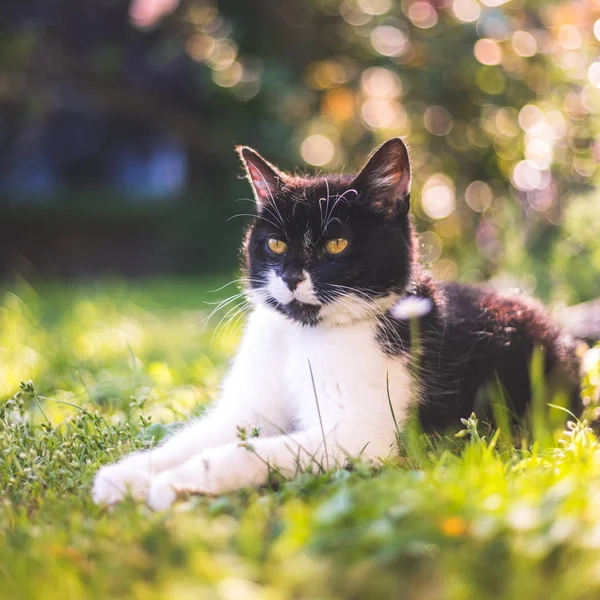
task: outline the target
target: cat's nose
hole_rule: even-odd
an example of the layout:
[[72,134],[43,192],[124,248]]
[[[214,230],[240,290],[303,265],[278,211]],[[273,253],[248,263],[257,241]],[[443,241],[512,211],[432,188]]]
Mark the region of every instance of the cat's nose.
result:
[[282,274],[282,279],[288,287],[290,291],[294,291],[300,282],[306,278],[304,274],[301,270],[297,270],[285,270]]

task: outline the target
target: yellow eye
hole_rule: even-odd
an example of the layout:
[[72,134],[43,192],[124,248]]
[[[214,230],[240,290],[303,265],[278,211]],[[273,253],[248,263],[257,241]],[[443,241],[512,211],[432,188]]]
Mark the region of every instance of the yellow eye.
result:
[[327,253],[332,254],[338,254],[345,250],[349,244],[349,240],[345,238],[336,238],[329,240],[325,243],[324,247]]
[[267,245],[270,251],[278,255],[284,254],[288,250],[287,244],[283,241],[276,238],[268,238]]

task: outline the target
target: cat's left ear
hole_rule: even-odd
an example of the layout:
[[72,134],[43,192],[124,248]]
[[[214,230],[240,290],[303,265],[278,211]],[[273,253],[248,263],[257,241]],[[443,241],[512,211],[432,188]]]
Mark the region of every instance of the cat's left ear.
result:
[[411,178],[409,157],[407,147],[400,138],[392,138],[373,151],[363,168],[353,181],[352,185],[358,192],[360,197],[364,197],[374,209],[385,214],[389,218],[408,214]]
[[247,175],[248,180],[253,190],[254,196],[259,209],[263,206],[269,204],[279,189],[285,185],[288,176],[266,160],[257,152],[250,147],[238,146],[236,149],[240,157]]

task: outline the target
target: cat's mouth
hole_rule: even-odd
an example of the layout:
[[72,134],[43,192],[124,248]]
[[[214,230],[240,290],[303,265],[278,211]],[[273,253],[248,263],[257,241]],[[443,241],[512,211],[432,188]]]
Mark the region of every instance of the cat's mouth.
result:
[[309,295],[306,302],[294,292],[274,286],[271,284],[253,287],[253,293],[255,301],[266,305],[289,319],[306,326],[324,325],[329,326],[346,325],[362,321],[375,319],[389,310],[399,297],[398,293],[390,292],[379,295],[372,295],[360,290],[353,290],[349,288],[345,293],[327,294],[323,297],[319,297],[316,293]]
[[293,300],[289,303],[283,304],[269,296],[265,303],[290,319],[307,326],[325,325],[330,326],[340,326],[363,321],[375,319],[379,316],[385,314],[399,298],[398,293],[390,292],[384,296],[367,300],[353,294],[346,295],[331,302],[320,305],[308,304]]
[[319,314],[322,307],[318,305],[303,303],[295,299],[283,305],[271,296],[266,299],[267,306],[268,305],[289,318],[304,325],[308,325],[312,326],[317,325],[320,321]]

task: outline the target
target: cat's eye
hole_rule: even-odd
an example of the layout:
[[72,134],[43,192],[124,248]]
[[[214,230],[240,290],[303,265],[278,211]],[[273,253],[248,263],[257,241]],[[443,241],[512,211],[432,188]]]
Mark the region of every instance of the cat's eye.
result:
[[267,246],[272,253],[279,255],[284,254],[288,248],[287,244],[283,241],[279,239],[275,238],[269,238],[267,242]]
[[342,252],[346,249],[349,244],[349,240],[345,238],[335,238],[327,241],[324,246],[326,252],[330,254],[338,254]]

